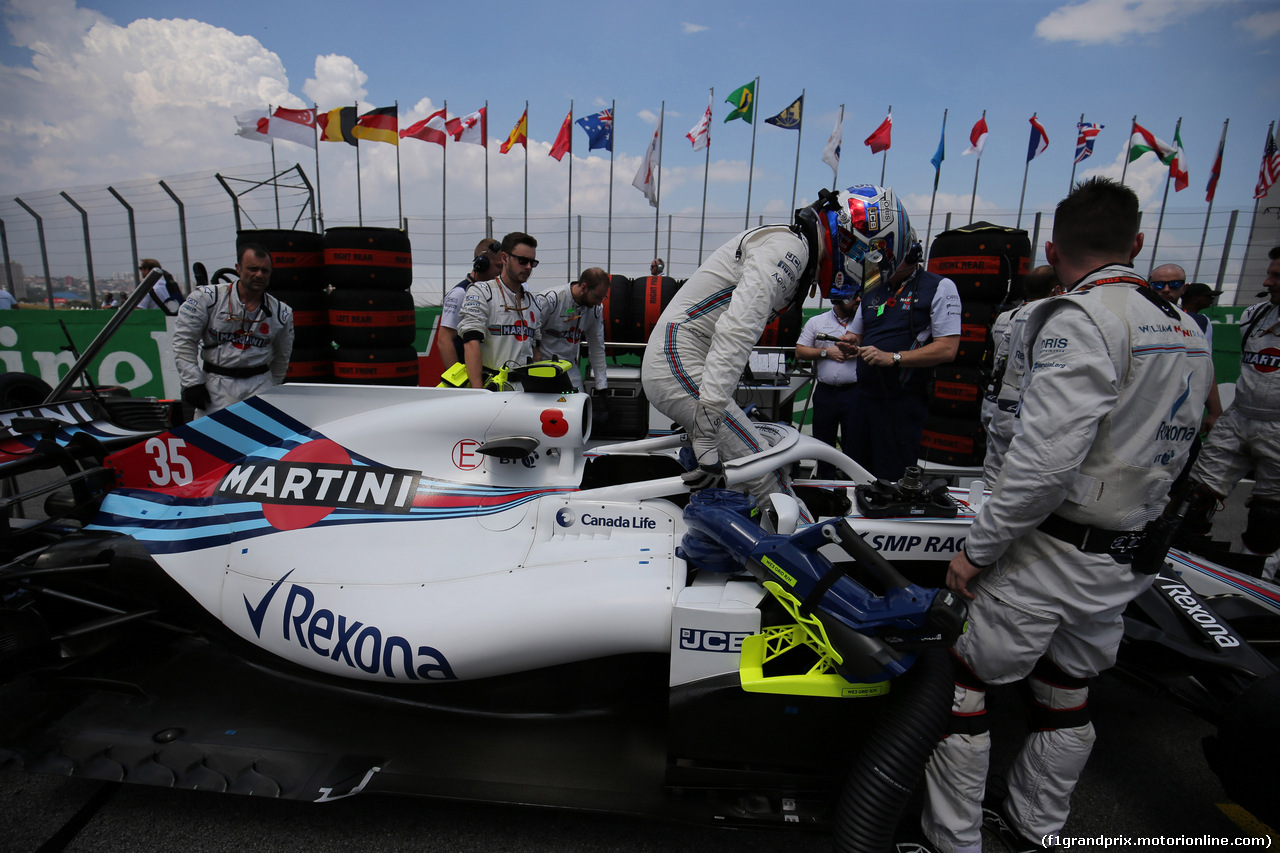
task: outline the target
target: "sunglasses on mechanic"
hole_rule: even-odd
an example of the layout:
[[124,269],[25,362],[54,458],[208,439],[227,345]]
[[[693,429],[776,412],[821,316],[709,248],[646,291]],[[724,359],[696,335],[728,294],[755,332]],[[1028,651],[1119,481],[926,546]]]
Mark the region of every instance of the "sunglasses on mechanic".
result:
[[1178,279],[1180,280],[1162,281],[1159,282],[1155,281],[1149,283],[1154,290],[1161,291],[1167,288],[1173,290],[1181,289],[1186,283],[1185,279]]
[[539,260],[519,255],[511,254],[508,256],[514,261],[522,265],[526,265],[531,268],[536,268],[539,264]]

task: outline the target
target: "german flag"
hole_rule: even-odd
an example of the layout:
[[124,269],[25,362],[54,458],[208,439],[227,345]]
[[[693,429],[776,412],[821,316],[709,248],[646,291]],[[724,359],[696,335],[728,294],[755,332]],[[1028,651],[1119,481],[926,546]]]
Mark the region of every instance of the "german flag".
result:
[[326,113],[317,114],[317,123],[320,129],[320,141],[346,142],[353,146],[358,144],[353,132],[356,122],[355,106],[332,109]]
[[378,141],[398,145],[399,140],[398,129],[398,107],[392,107],[375,109],[360,116],[352,132],[356,138],[372,141]]

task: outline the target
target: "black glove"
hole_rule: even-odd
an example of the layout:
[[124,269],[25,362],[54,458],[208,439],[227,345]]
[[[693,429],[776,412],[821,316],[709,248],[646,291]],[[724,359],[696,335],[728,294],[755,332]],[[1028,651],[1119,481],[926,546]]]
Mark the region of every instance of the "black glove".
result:
[[194,386],[182,387],[181,396],[182,401],[196,409],[203,410],[207,410],[211,404],[211,396],[205,384],[202,383]]
[[700,465],[695,469],[681,475],[682,480],[689,488],[691,492],[700,491],[709,488],[726,488],[726,482],[723,464],[717,463],[711,466]]

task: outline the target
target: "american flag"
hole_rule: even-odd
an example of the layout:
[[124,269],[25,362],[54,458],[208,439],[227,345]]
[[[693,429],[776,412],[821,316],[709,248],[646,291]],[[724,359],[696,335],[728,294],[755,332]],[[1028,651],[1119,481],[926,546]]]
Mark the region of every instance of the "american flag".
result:
[[1078,135],[1074,163],[1078,164],[1092,155],[1096,138],[1104,126],[1094,123],[1077,123]]
[[1269,188],[1280,179],[1280,157],[1272,126],[1269,130],[1258,181],[1255,190],[1255,199],[1260,199],[1267,195]]

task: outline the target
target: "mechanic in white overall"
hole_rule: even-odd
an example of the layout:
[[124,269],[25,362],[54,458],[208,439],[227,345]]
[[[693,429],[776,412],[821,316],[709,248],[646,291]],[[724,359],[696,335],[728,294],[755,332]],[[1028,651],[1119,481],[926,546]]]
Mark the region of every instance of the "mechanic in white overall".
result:
[[[962,551],[949,564],[947,587],[970,600],[969,629],[955,644],[956,678],[951,732],[937,747],[926,770],[925,835],[945,852],[970,853],[980,850],[983,816],[1016,849],[1040,849],[1039,838],[1061,831],[1069,812],[1069,799],[1096,739],[1088,711],[1088,679],[1112,665],[1123,633],[1122,610],[1151,584],[1171,539],[1143,530],[1163,509],[1171,483],[1185,463],[1209,389],[1211,363],[1203,334],[1194,322],[1152,293],[1130,264],[1141,248],[1138,199],[1130,189],[1105,178],[1080,182],[1058,206],[1047,258],[1071,292],[1029,305],[1024,342],[1029,365],[1019,404],[1020,430],[1014,437],[992,495],[977,514]],[[1008,795],[1002,802],[983,804],[991,744],[985,716],[985,686],[1026,680],[1032,730],[1008,773]]]
[[1061,286],[1052,266],[1042,265],[1028,273],[1023,282],[1024,302],[1016,307],[1000,314],[992,324],[991,333],[993,344],[993,375],[981,406],[980,419],[986,433],[986,451],[982,480],[989,485],[994,484],[1017,425],[1015,414],[1022,375],[1025,371],[1025,359],[1010,360],[1011,353],[1022,351],[1022,331],[1025,324],[1025,309],[1028,304],[1061,292]]
[[[733,396],[752,350],[770,321],[786,309],[799,311],[811,285],[817,284],[825,298],[837,278],[843,281],[856,266],[856,283],[861,282],[864,247],[855,240],[843,194],[822,190],[819,201],[796,212],[794,225],[771,225],[745,231],[722,246],[679,288],[649,337],[642,365],[642,383],[649,403],[688,432],[697,467],[682,476],[693,490],[725,486],[723,462],[758,452],[767,444]],[[787,490],[781,473],[774,473],[747,484],[747,490],[759,500],[771,493]],[[842,242],[852,253],[839,251]]]
[[465,367],[472,388],[483,388],[489,375],[505,366],[522,366],[532,359],[542,359],[538,338],[542,322],[544,300],[530,292],[525,284],[538,263],[536,256],[537,239],[522,232],[511,232],[504,237],[501,246],[501,270],[495,281],[476,281],[467,290],[457,331],[463,342]]
[[258,243],[243,244],[235,269],[240,279],[234,283],[203,285],[192,292],[177,313],[173,340],[174,354],[182,388],[181,399],[206,415],[285,382],[294,338],[293,310],[267,292],[273,265],[269,251]]
[[594,267],[583,270],[579,280],[540,294],[545,301],[545,311],[541,333],[541,347],[545,357],[562,359],[570,363],[569,375],[576,389],[583,390],[583,381],[580,367],[582,342],[588,343],[588,356],[596,391],[608,388],[602,304],[608,295],[610,282],[609,274],[602,268]]

